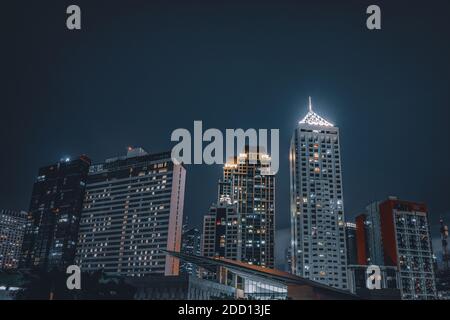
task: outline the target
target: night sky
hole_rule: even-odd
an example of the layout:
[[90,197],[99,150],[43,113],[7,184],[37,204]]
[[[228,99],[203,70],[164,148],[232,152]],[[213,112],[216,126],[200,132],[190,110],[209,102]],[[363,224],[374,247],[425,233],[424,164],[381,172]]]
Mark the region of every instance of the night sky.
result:
[[[437,240],[439,215],[444,215],[450,224],[450,126],[450,18],[450,1],[254,1],[76,1],[13,1],[2,5],[1,32],[1,92],[0,142],[2,152],[0,167],[0,208],[28,209],[32,185],[39,167],[58,161],[61,157],[88,154],[95,162],[126,153],[126,146],[141,146],[149,152],[171,150],[170,133],[177,128],[186,128],[193,132],[193,120],[202,120],[204,128],[255,128],[280,128],[280,170],[277,176],[277,209],[276,216],[278,248],[283,248],[288,239],[289,217],[289,175],[288,152],[291,135],[297,123],[307,113],[307,98],[311,94],[315,111],[340,127],[346,220],[352,220],[369,202],[396,195],[403,199],[426,202],[429,208],[436,254],[441,250]],[[221,175],[221,166],[188,166],[185,211],[192,225],[200,226],[202,217],[216,197],[216,184]],[[66,6],[77,3],[82,9],[82,31],[66,30]],[[366,27],[366,7],[371,4],[379,4],[382,11],[382,31],[369,31]]]

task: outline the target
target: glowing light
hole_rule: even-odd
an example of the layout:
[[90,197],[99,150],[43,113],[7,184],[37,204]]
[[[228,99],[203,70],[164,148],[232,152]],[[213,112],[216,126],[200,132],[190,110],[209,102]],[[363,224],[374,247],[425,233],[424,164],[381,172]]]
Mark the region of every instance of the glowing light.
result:
[[323,118],[321,117],[312,110],[312,106],[311,97],[309,97],[309,110],[307,114],[299,123],[302,124],[306,124],[318,126],[332,127],[334,125]]

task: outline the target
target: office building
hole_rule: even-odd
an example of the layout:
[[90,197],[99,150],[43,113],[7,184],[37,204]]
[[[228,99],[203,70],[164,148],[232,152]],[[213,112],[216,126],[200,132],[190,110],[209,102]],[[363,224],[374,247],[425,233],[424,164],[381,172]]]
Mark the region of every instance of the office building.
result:
[[5,270],[16,269],[18,266],[27,220],[27,213],[23,211],[5,210],[0,210],[0,270]]
[[108,159],[102,163],[91,166],[87,180],[86,191],[80,226],[79,242],[77,252],[77,264],[85,271],[92,271],[102,269],[107,273],[125,276],[142,276],[154,274],[171,275],[179,275],[179,263],[177,259],[167,256],[164,250],[181,251],[181,240],[186,172],[184,166],[172,163],[170,152],[149,154],[140,148],[129,148],[125,156]]
[[223,177],[219,184],[219,193],[218,197],[219,203],[224,203],[229,202],[236,206],[237,213],[239,216],[239,224],[241,241],[240,256],[240,260],[247,263],[264,267],[274,268],[274,243],[275,221],[275,176],[271,171],[271,160],[270,156],[261,150],[253,150],[247,146],[243,152],[233,159],[225,164],[223,170]]
[[33,188],[25,236],[24,237],[20,268],[36,268],[46,270],[55,268],[64,270],[69,265],[74,263],[80,220],[86,182],[91,160],[84,155],[74,159],[64,159],[57,163],[40,168],[36,181]]
[[310,98],[309,110],[305,117],[300,121],[292,137],[290,152],[291,232],[292,266],[294,274],[337,288],[348,290],[347,275],[347,259],[344,216],[344,198],[342,186],[342,177],[339,128],[321,117],[313,111]]
[[[403,299],[436,299],[435,275],[433,265],[433,255],[431,243],[430,228],[428,220],[428,212],[426,204],[400,200],[394,196],[386,200],[370,204],[367,208],[367,214],[357,217],[357,230],[358,260],[362,262],[368,261],[372,264],[388,266],[395,266],[399,272],[399,287]],[[369,239],[370,243],[365,243]]]

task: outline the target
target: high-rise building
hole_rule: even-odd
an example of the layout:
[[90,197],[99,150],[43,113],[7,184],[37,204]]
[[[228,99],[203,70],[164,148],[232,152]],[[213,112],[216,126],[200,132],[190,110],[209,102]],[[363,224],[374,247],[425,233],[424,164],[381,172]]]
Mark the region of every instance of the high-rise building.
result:
[[309,110],[305,117],[300,121],[292,137],[290,150],[291,202],[291,240],[293,273],[306,278],[337,288],[348,290],[347,269],[347,259],[345,235],[344,200],[342,185],[342,178],[339,129],[335,126],[315,113],[312,109],[311,99],[310,98]]
[[430,228],[428,221],[428,212],[425,204],[400,200],[395,197],[391,197],[384,201],[371,203],[367,208],[367,214],[357,217],[357,230],[358,260],[363,264],[371,264],[389,266],[395,266],[399,271],[399,287],[403,299],[436,299],[435,277],[433,265],[433,255],[431,243]]
[[85,271],[92,271],[102,269],[107,273],[128,276],[143,276],[151,274],[178,275],[179,271],[179,261],[172,257],[167,256],[164,250],[180,252],[186,172],[184,166],[172,163],[170,152],[149,154],[140,148],[129,148],[127,155],[107,160],[102,163],[91,166],[88,177],[80,227],[79,242],[77,252],[77,264]]
[[239,216],[235,207],[237,206],[225,201],[219,202],[211,206],[209,210],[209,213],[204,216],[203,229],[203,234],[201,246],[201,253],[203,256],[215,258],[225,258],[235,260],[241,260],[241,229],[239,223]]
[[[197,255],[197,256],[201,255],[201,233],[199,229],[195,228],[189,228],[185,227],[183,231],[182,236],[181,252],[192,255]],[[197,275],[197,268],[194,264],[184,261],[180,261],[180,273],[188,274],[193,275]]]
[[347,261],[348,265],[355,265],[358,263],[357,258],[357,253],[356,232],[356,224],[351,222],[347,222],[345,223],[346,235],[346,239],[347,257]]
[[271,159],[269,155],[259,150],[253,151],[247,146],[243,152],[233,160],[226,163],[223,170],[223,178],[219,183],[219,202],[229,202],[236,205],[236,209],[239,216],[239,222],[241,241],[240,260],[247,263],[264,267],[274,268],[274,243],[275,221],[275,176],[271,170]]
[[82,207],[86,181],[90,164],[90,159],[84,155],[72,160],[67,158],[55,164],[40,168],[33,189],[25,236],[24,237],[22,253],[20,264],[20,268],[63,269],[74,263],[81,211]]
[[27,220],[27,213],[23,211],[5,210],[0,210],[0,270],[12,269],[16,269],[18,266]]

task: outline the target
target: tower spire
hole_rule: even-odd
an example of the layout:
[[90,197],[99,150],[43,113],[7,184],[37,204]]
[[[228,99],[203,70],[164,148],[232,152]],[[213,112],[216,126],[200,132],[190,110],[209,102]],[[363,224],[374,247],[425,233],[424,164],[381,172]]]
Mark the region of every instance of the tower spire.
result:
[[309,97],[309,104],[308,108],[309,110],[307,114],[299,123],[305,123],[310,125],[327,126],[332,126],[334,125],[321,117],[313,111],[312,106],[312,99],[310,95]]

